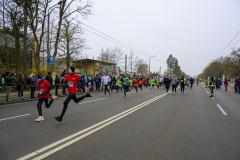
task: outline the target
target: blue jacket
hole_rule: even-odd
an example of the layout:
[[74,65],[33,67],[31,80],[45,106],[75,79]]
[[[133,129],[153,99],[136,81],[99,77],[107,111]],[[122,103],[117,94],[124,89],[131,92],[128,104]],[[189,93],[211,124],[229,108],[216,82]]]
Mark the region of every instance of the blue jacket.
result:
[[192,79],[189,79],[190,83],[193,84],[194,80],[195,79],[190,78]]
[[95,78],[95,82],[97,82],[98,83],[100,79],[100,77],[96,76]]

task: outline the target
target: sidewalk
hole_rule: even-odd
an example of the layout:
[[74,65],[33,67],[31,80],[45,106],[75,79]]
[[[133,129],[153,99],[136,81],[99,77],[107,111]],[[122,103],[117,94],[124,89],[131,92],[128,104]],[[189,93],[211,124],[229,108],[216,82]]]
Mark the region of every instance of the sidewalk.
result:
[[[35,92],[35,97],[36,97],[35,99],[31,99],[30,94],[30,92],[24,92],[23,95],[24,99],[22,100],[19,99],[18,95],[19,94],[15,92],[10,94],[10,102],[6,102],[6,94],[0,94],[0,105],[4,105],[16,103],[20,103],[32,101],[36,101],[38,100],[37,95],[38,95],[38,91]],[[67,94],[67,95],[62,95],[62,89],[59,89],[58,96],[59,97],[64,97],[68,96],[68,93],[66,90]],[[89,92],[87,88],[85,91],[85,92],[76,93],[76,95],[81,95]],[[103,90],[99,90],[95,91],[95,90],[92,92],[89,93],[94,93],[103,92]],[[53,95],[55,95],[55,91],[53,91],[49,92]]]

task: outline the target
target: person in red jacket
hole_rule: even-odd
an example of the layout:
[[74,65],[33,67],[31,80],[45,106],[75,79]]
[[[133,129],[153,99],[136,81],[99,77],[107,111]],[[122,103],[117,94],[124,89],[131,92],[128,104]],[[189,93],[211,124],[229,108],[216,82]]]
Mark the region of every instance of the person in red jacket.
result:
[[39,90],[40,88],[39,98],[37,106],[39,115],[39,118],[34,120],[37,122],[43,121],[44,119],[42,115],[42,108],[41,106],[44,101],[45,103],[46,108],[50,108],[51,105],[55,98],[57,99],[58,97],[53,95],[51,100],[49,101],[51,86],[51,85],[48,81],[41,77],[41,75],[37,75],[36,78],[39,83]]
[[147,89],[148,84],[149,80],[147,77],[144,81],[146,88]]
[[64,102],[63,105],[64,103],[64,105],[61,116],[57,117],[55,117],[56,120],[60,122],[61,122],[64,115],[67,109],[68,105],[68,104],[71,100],[72,98],[76,104],[77,103],[82,100],[86,97],[93,97],[88,93],[84,96],[82,96],[78,98],[76,96],[76,89],[78,85],[78,81],[82,80],[81,79],[79,75],[78,77],[78,75],[74,73],[75,69],[74,67],[69,67],[68,69],[68,73],[69,73],[66,77],[65,81],[67,82],[67,86],[69,95],[68,96]]
[[136,91],[137,94],[138,92],[138,80],[135,78],[136,79],[132,78],[133,83]]

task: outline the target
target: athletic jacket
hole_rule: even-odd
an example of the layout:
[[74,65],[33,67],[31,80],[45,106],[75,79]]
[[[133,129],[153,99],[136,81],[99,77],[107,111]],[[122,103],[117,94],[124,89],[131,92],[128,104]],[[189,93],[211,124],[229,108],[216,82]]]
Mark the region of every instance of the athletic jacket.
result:
[[135,87],[139,86],[138,85],[138,81],[134,79],[132,79],[133,82]]
[[104,85],[108,85],[111,80],[112,79],[108,76],[104,76],[103,78],[102,76],[102,81]]
[[128,77],[125,77],[123,80],[124,87],[125,86],[129,86],[130,81]]

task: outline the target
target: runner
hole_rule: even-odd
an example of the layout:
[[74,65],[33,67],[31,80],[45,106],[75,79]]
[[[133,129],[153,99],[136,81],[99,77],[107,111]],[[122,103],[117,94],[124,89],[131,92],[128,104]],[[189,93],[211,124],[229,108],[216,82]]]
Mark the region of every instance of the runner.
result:
[[176,75],[174,74],[173,73],[172,84],[172,94],[176,93],[176,90],[178,82],[178,78],[174,76]]
[[[161,76],[160,81],[160,89],[162,85],[163,87],[163,78]],[[163,88],[164,90],[164,87]]]
[[209,97],[213,97],[213,91],[215,87],[214,84],[214,78],[212,76],[209,84],[209,87],[211,92],[211,96]]
[[189,79],[190,83],[190,87],[192,90],[193,82],[194,84],[194,79],[192,77]]
[[132,81],[133,81],[136,92],[137,94],[138,92],[138,81],[135,77],[135,80],[133,77]]
[[45,120],[44,119],[42,115],[42,108],[41,106],[43,102],[45,102],[45,106],[46,108],[50,108],[51,105],[54,100],[54,99],[58,99],[58,97],[53,95],[51,100],[49,101],[51,86],[51,85],[48,81],[41,77],[41,75],[37,75],[36,78],[39,83],[39,90],[40,88],[39,99],[37,105],[39,116],[35,121],[38,122]]
[[142,93],[143,82],[144,82],[142,77],[141,79],[140,77],[139,83],[141,90]]
[[146,87],[147,90],[149,80],[148,79],[147,77],[144,81],[144,83]]
[[115,93],[117,88],[116,86],[117,78],[116,80],[115,75],[114,73],[111,81],[112,85],[111,92],[112,93],[114,89]]
[[208,79],[205,79],[206,89],[208,86]]
[[129,89],[130,93],[131,92],[133,84],[133,82],[131,78],[129,82],[130,82]]
[[122,93],[122,82],[120,77],[117,81],[117,94],[120,88]]
[[106,91],[108,91],[110,97],[111,94],[109,90],[108,89],[108,85],[111,81],[111,79],[108,75],[107,77],[107,73],[106,72],[104,77],[102,77],[102,81],[104,86],[104,96],[102,97],[106,97]]
[[199,81],[200,81],[197,77],[197,87],[199,85]]
[[171,81],[167,75],[166,78],[164,79],[164,83],[167,93],[169,90]]
[[228,81],[228,79],[225,79],[224,83],[225,89],[225,91],[227,91]]
[[128,77],[127,78],[127,74],[123,75],[126,77],[123,79],[124,91],[124,97],[123,98],[127,97],[126,96],[126,91],[127,93],[129,89],[129,85],[130,81]]
[[156,85],[158,89],[162,86],[161,85],[160,79],[159,77],[156,81]]
[[154,79],[152,78],[150,78],[149,82],[150,86],[150,91],[153,87],[154,90]]
[[68,69],[68,73],[69,73],[66,77],[65,81],[67,82],[68,91],[69,95],[68,96],[64,102],[64,106],[62,111],[61,116],[57,117],[55,117],[56,120],[60,122],[61,122],[64,115],[67,109],[68,105],[68,104],[71,100],[72,98],[76,104],[77,103],[84,99],[86,97],[93,97],[88,93],[85,95],[78,98],[76,96],[76,91],[78,83],[81,79],[79,76],[74,73],[75,69],[74,67],[69,67]]
[[183,75],[182,78],[178,81],[180,81],[181,89],[181,93],[184,94],[185,84],[186,80]]

